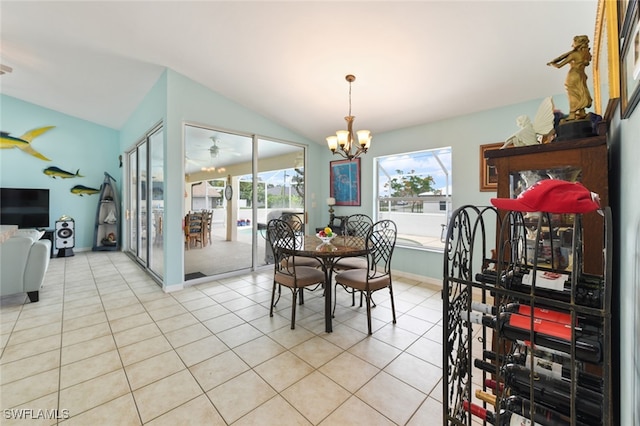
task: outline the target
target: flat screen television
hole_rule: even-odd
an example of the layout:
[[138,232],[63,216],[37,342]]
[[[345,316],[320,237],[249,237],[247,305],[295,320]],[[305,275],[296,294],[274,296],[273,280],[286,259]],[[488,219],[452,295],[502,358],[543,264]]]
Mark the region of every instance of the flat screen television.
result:
[[17,225],[21,228],[48,228],[50,216],[49,211],[49,189],[4,188],[0,188],[0,224],[7,225]]

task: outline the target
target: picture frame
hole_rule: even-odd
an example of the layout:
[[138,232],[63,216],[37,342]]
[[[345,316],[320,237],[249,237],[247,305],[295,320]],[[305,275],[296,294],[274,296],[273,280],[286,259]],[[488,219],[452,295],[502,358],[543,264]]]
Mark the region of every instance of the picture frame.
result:
[[632,0],[627,7],[623,31],[620,35],[621,48],[620,59],[621,99],[621,119],[629,118],[640,101],[640,8],[638,0]]
[[617,0],[618,11],[618,15],[619,35],[623,34],[629,25],[630,17],[627,13],[627,10],[630,10],[629,5],[635,0]]
[[361,192],[360,176],[361,172],[360,163],[360,157],[352,160],[339,160],[330,162],[330,197],[334,198],[337,206],[361,206]]
[[482,192],[493,192],[497,191],[497,185],[498,181],[497,174],[497,170],[495,166],[488,164],[487,160],[485,157],[485,152],[489,150],[500,149],[504,143],[502,142],[480,145],[479,160],[480,158],[480,186],[479,190]]
[[618,17],[619,11],[617,3],[607,0],[599,0],[597,8],[593,55],[592,56],[594,93],[594,105],[595,113],[603,116],[605,120],[609,121],[619,101],[620,93],[619,51],[618,26]]

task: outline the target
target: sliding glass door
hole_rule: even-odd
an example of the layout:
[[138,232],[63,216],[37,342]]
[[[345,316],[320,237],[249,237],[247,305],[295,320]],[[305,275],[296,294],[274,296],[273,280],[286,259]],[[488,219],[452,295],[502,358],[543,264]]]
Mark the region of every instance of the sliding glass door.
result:
[[164,204],[164,170],[163,131],[162,126],[158,126],[143,137],[132,150],[127,153],[128,171],[127,175],[128,187],[128,195],[126,209],[127,243],[127,250],[137,261],[161,279],[164,273],[163,250]]
[[186,281],[207,276],[222,275],[242,270],[249,270],[265,264],[266,245],[263,229],[268,219],[288,209],[304,213],[304,147],[281,141],[269,140],[250,135],[242,135],[195,125],[185,125],[185,193],[184,230],[189,230],[188,213],[200,214],[209,221],[201,238],[190,238],[185,241],[184,260]]

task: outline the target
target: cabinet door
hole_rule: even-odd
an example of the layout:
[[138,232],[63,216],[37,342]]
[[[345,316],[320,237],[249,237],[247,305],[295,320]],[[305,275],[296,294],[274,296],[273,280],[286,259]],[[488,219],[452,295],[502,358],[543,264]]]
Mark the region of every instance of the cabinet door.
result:
[[[552,178],[580,182],[590,190],[598,194],[603,207],[608,205],[608,168],[606,139],[603,135],[590,138],[542,145],[487,151],[486,155],[490,162],[496,167],[498,175],[498,198],[510,198],[516,196],[536,181],[545,178]],[[600,212],[590,212],[583,215],[584,231],[583,235],[584,265],[584,272],[598,275],[602,275],[603,256],[602,251],[604,222]],[[569,235],[567,230],[572,222],[571,218],[565,215],[557,218],[558,222],[551,225],[559,229],[551,229],[552,238],[560,239]]]

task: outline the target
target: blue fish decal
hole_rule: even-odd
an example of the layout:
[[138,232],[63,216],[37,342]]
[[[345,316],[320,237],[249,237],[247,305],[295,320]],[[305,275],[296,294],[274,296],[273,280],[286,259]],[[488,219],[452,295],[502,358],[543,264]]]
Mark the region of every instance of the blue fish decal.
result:
[[37,137],[55,127],[56,126],[47,126],[28,131],[19,137],[11,136],[9,133],[0,131],[0,149],[6,149],[17,148],[35,157],[45,161],[52,161],[31,147],[31,141]]
[[100,192],[100,189],[97,189],[88,187],[81,185],[77,185],[72,188],[70,192],[74,194],[82,196],[85,195],[91,195],[96,194]]
[[47,168],[43,170],[43,173],[48,176],[50,176],[55,179],[55,178],[59,177],[64,179],[69,178],[79,177],[83,177],[85,176],[79,174],[79,168],[75,174],[61,169],[57,167],[53,166]]

